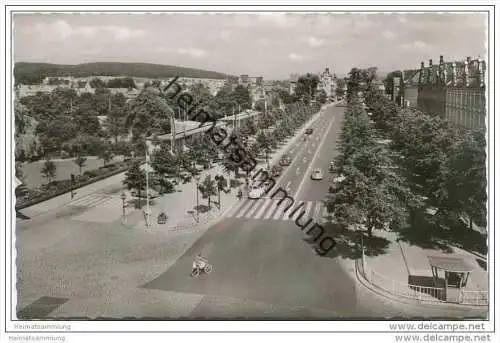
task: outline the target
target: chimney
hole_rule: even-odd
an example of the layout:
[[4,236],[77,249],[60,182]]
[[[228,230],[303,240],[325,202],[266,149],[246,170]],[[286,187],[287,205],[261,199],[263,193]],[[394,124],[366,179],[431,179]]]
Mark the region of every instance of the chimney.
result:
[[452,72],[453,86],[457,86],[457,66],[455,60],[452,65]]
[[480,59],[479,58],[478,63],[480,80],[480,87],[484,87],[485,83],[484,84],[485,70],[486,68],[485,61],[483,61]]
[[423,77],[425,70],[424,62],[422,60],[421,64],[419,76],[419,90],[420,88],[421,87],[424,80]]
[[465,62],[465,83],[467,87],[470,85],[470,66],[469,68],[471,58],[469,57],[468,56]]
[[429,65],[427,77],[427,83],[431,83],[432,81],[432,76],[433,70],[432,70],[433,68],[432,59],[429,59]]
[[446,83],[445,75],[444,71],[444,62],[443,55],[440,55],[439,66],[439,76],[440,82],[445,83]]

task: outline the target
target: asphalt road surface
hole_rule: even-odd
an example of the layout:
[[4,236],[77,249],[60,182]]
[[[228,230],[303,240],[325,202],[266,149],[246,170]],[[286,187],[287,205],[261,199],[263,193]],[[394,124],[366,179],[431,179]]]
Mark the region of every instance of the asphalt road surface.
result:
[[[263,317],[269,311],[287,318],[296,315],[307,317],[338,316],[352,316],[359,315],[354,281],[335,257],[318,255],[305,234],[286,213],[286,201],[279,207],[275,206],[278,199],[254,199],[242,200],[224,220],[212,227],[172,266],[165,273],[143,286],[152,289],[202,294],[214,297],[221,297],[267,305],[262,310]],[[307,141],[301,140],[291,151],[293,160],[276,184],[297,197],[296,202],[304,200],[308,205],[308,217],[319,218],[323,210],[319,205],[325,197],[332,176],[328,172],[328,164],[333,158],[343,119],[343,108],[333,107],[326,110],[322,116],[313,124],[314,132]],[[190,278],[191,264],[200,251],[214,267],[214,271],[195,280]],[[218,307],[201,305],[190,315],[195,316],[221,316]],[[310,176],[312,168],[323,168],[325,178],[320,181],[311,181]],[[244,313],[241,306],[234,309],[233,316],[259,316],[259,312]]]

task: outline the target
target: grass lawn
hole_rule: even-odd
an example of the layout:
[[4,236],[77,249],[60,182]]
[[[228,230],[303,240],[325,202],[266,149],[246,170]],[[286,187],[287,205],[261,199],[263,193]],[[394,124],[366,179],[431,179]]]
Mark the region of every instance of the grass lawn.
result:
[[[45,160],[35,161],[37,162],[25,163],[23,164],[22,169],[25,177],[24,180],[28,187],[32,187],[39,186],[48,182],[41,174]],[[56,176],[54,180],[60,180],[69,179],[71,173],[78,175],[79,173],[79,167],[74,162],[74,158],[69,159],[54,159],[53,161],[56,165]],[[104,165],[103,160],[102,160],[95,156],[87,156],[86,166],[82,167],[82,173],[88,170],[96,169]],[[122,156],[116,156],[114,162],[124,161]]]

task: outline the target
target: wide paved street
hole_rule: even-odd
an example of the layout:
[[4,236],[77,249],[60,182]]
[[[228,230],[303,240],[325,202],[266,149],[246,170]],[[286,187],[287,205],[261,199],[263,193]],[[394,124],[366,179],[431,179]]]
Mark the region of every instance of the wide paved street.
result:
[[[293,315],[297,310],[304,315],[320,315],[323,310],[325,315],[357,315],[357,301],[354,281],[336,259],[319,256],[310,244],[305,241],[306,236],[285,212],[287,200],[277,207],[278,200],[268,199],[250,200],[243,201],[227,214],[226,219],[209,229],[173,266],[143,287],[171,291],[186,292],[254,301],[282,309],[281,316]],[[314,133],[307,142],[300,140],[293,150],[294,160],[276,184],[289,191],[289,195],[298,193],[297,203],[301,200],[307,201],[305,207],[306,213],[301,220],[312,217],[319,219],[324,208],[320,204],[326,194],[330,177],[327,172],[323,181],[314,181],[309,178],[312,168],[321,168],[326,172],[331,157],[335,154],[334,143],[340,131],[343,113],[343,108],[330,108],[314,125]],[[187,273],[195,256],[200,251],[214,266],[214,272],[192,281]],[[216,311],[203,306],[194,311],[193,316],[217,315]],[[231,315],[239,315],[236,308]]]
[[[356,282],[353,260],[336,253],[335,249],[321,257],[294,221],[301,212],[299,223],[321,223],[326,230],[320,238],[336,236],[322,204],[333,176],[327,171],[329,163],[334,157],[344,115],[343,107],[328,107],[312,125],[314,131],[307,141],[299,139],[289,148],[292,161],[276,183],[294,197],[295,205],[287,210],[287,200],[277,207],[280,195],[276,199],[239,200],[216,225],[175,231],[135,230],[123,225],[117,216],[110,215],[108,220],[91,220],[83,214],[103,206],[117,213],[121,210],[118,200],[102,191],[75,201],[82,205],[64,207],[49,216],[17,226],[18,309],[24,317],[106,317],[121,318],[125,316],[167,318],[187,317],[236,318],[315,318],[407,316],[420,312],[413,306],[401,307],[399,303],[378,296]],[[215,268],[212,273],[195,280],[190,277],[191,266],[196,254],[201,252]],[[322,168],[324,180],[311,180],[310,175],[313,168]],[[303,201],[303,208],[292,215],[291,211]],[[426,314],[433,313],[434,308],[421,308]]]

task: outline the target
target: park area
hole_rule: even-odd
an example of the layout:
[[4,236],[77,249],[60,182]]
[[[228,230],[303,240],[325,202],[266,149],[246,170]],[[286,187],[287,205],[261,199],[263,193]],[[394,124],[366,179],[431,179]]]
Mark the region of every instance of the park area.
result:
[[[34,188],[48,183],[48,180],[42,174],[42,170],[44,166],[45,160],[41,160],[28,163],[23,163],[22,170],[24,177],[24,182],[27,187]],[[79,167],[75,162],[74,157],[69,159],[53,159],[52,161],[56,166],[56,175],[52,181],[60,181],[70,179],[70,174],[79,175],[80,171]],[[100,167],[104,166],[104,161],[96,156],[88,156],[85,166],[83,166],[81,172],[83,172],[97,169]],[[123,156],[116,156],[110,163],[114,163],[123,161]]]

